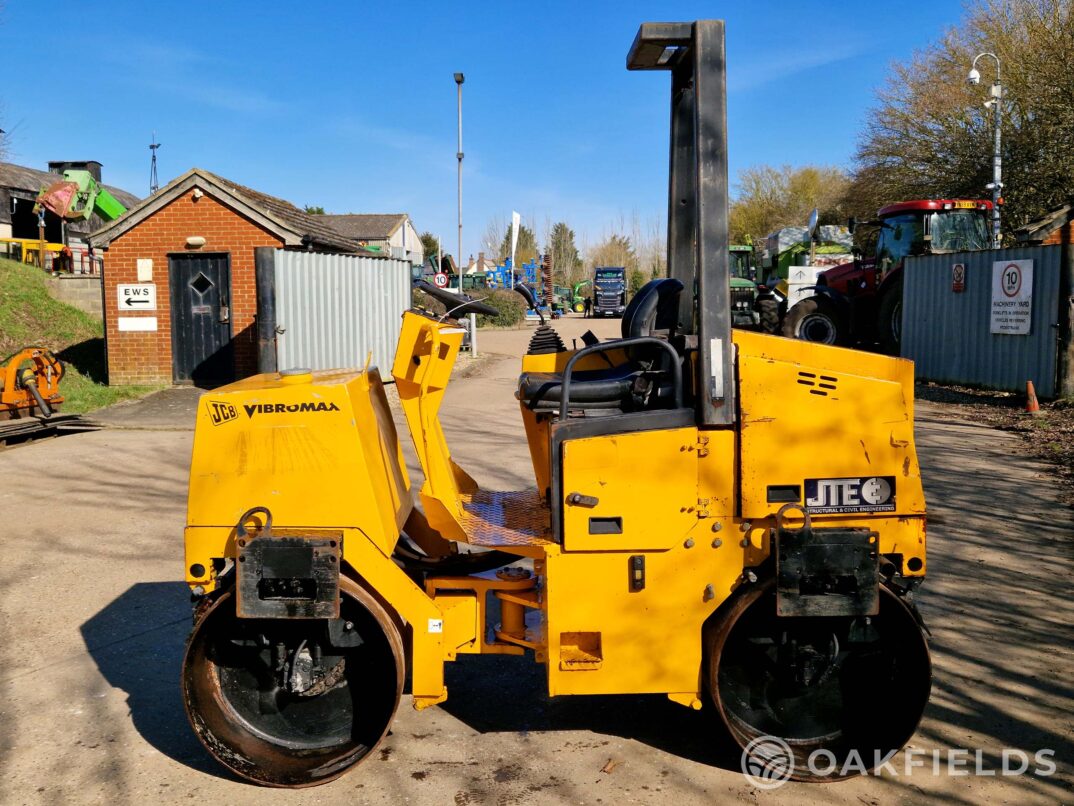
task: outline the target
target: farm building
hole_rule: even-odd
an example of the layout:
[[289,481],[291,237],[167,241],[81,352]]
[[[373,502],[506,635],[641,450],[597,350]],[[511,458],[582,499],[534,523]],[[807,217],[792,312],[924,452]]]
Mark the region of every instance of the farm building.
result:
[[1039,219],[1028,223],[1017,229],[1015,233],[1019,245],[1039,245],[1072,244],[1072,220],[1074,220],[1074,202],[1054,209]]
[[330,214],[321,216],[327,224],[345,237],[359,242],[390,257],[409,260],[413,264],[421,264],[424,260],[423,247],[418,233],[408,215],[404,213],[395,214]]
[[[42,189],[60,180],[64,170],[71,169],[87,170],[97,182],[101,182],[102,168],[100,161],[57,161],[48,163],[49,171],[44,171],[0,161],[0,241],[3,245],[0,251],[7,256],[19,259],[29,240],[35,248],[39,241],[38,215],[33,210],[36,198]],[[92,266],[85,260],[85,245],[89,234],[106,223],[95,214],[85,221],[65,222],[50,211],[45,211],[45,238],[48,243],[69,245],[76,256],[75,269],[92,270]],[[103,186],[125,207],[130,208],[138,203],[138,197],[124,190],[108,185]]]
[[255,247],[265,247],[342,254],[377,255],[329,225],[324,216],[310,215],[289,202],[243,186],[196,167],[183,174],[90,236],[95,248],[107,251],[103,278],[104,318],[110,384],[192,383],[210,385],[255,374],[257,366]]

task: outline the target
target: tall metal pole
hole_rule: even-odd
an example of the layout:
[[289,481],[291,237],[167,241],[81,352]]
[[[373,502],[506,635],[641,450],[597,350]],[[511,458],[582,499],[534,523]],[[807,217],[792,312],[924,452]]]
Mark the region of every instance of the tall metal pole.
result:
[[981,78],[976,69],[977,60],[986,56],[990,57],[995,61],[997,70],[996,79],[990,90],[990,98],[984,106],[994,106],[994,130],[992,164],[992,181],[988,186],[992,192],[992,210],[993,244],[996,249],[1001,246],[1001,223],[1000,202],[1002,194],[1001,122],[1002,118],[1001,106],[1002,92],[1000,59],[993,53],[985,51],[975,57],[971,66],[970,81],[976,84]]
[[[454,78],[457,85],[458,135],[458,147],[457,151],[458,173],[457,187],[458,197],[458,233],[457,250],[458,294],[463,295],[462,238],[462,170],[464,154],[462,144],[462,85],[465,79],[463,72],[454,73]],[[470,349],[471,357],[477,357],[477,338],[476,315],[470,313]]]
[[150,195],[154,194],[159,188],[159,184],[157,170],[157,149],[162,145],[156,141],[155,130],[152,134],[151,143],[149,147],[151,151],[151,160],[150,183],[149,191]]
[[1001,98],[1002,88],[999,78],[999,62],[997,58],[997,81],[992,87],[994,110],[994,149],[993,153],[992,208],[993,235],[994,245],[998,249],[1001,245],[1001,224],[1000,201],[1002,193],[1001,120]]
[[457,161],[458,165],[458,180],[457,184],[458,204],[458,231],[457,254],[457,267],[459,274],[459,290],[462,291],[462,233],[463,229],[462,218],[462,169],[464,156],[462,142],[462,85],[464,81],[464,74],[460,72],[453,75],[457,86],[458,135]]

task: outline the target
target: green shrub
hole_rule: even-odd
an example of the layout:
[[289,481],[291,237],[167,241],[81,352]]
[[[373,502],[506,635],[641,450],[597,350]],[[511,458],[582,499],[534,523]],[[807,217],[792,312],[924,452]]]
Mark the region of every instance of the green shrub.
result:
[[514,291],[502,290],[474,292],[472,296],[483,299],[486,303],[497,309],[498,315],[494,316],[478,315],[477,320],[478,327],[497,327],[510,328],[517,327],[523,323],[526,311],[526,306],[521,296]]
[[444,305],[436,299],[415,287],[412,291],[412,299],[411,303],[413,307],[422,308],[438,316],[443,315],[446,309]]
[[[522,297],[513,291],[480,289],[467,292],[468,296],[485,301],[499,312],[497,316],[477,315],[477,327],[500,327],[507,328],[518,327],[524,321],[526,309]],[[445,305],[419,289],[412,289],[412,306],[423,308],[438,316],[442,316],[446,309]]]

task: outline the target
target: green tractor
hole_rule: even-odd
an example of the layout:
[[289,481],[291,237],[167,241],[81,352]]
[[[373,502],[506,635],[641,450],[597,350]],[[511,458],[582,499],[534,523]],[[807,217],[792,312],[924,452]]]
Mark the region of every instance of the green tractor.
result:
[[570,311],[577,313],[583,313],[585,296],[582,290],[592,282],[587,279],[570,286],[554,286],[554,306],[563,312]]
[[753,264],[754,249],[752,245],[729,245],[729,252],[732,323],[734,327],[757,329],[761,324],[761,316],[757,309],[758,288],[754,281],[755,271]]

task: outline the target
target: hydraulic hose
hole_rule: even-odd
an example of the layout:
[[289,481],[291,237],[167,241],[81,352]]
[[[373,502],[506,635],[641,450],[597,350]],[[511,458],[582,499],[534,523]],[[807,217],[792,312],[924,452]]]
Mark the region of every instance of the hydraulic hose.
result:
[[52,416],[53,412],[38,390],[36,377],[31,369],[27,368],[22,370],[19,374],[19,379],[20,383],[30,394],[34,399],[43,416],[47,418]]

